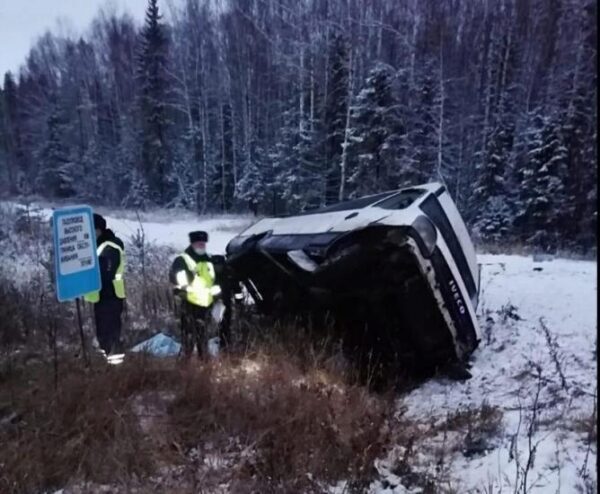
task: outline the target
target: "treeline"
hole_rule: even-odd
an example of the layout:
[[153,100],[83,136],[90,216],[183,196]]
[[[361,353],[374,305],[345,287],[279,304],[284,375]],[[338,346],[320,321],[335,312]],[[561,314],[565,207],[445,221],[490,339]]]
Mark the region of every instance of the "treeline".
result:
[[435,180],[444,182],[476,233],[484,239],[534,242],[542,246],[590,246],[595,243],[597,185],[596,1],[584,0],[182,0],[174,6],[149,0],[144,24],[139,28],[130,17],[101,10],[86,36],[77,40],[47,32],[34,46],[18,74],[6,74],[0,94],[0,183],[6,194],[79,199],[97,203],[135,207],[181,206],[203,212],[251,210],[269,215],[293,212],[359,195]]

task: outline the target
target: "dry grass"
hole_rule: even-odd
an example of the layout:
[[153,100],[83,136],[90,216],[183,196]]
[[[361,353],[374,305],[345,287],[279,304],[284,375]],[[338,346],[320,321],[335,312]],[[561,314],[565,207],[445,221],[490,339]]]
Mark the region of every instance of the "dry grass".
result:
[[[8,397],[0,405],[0,492],[17,493],[56,489],[86,481],[121,486],[136,486],[144,492],[144,479],[156,476],[160,466],[183,466],[189,474],[180,482],[181,488],[210,484],[211,480],[192,460],[192,455],[228,457],[230,468],[213,475],[212,482],[228,482],[232,492],[319,492],[318,483],[349,479],[361,486],[373,477],[373,460],[382,454],[387,444],[386,421],[393,405],[390,397],[372,394],[364,388],[346,385],[342,379],[317,369],[304,373],[287,358],[263,355],[254,359],[230,357],[207,363],[182,363],[135,358],[118,367],[99,366],[96,361],[91,369],[85,369],[77,362],[61,357],[60,378],[55,390],[51,367],[46,364],[34,364],[0,384],[0,395]],[[141,419],[145,412],[161,409],[139,399],[150,395],[163,402],[164,415]]]
[[8,493],[17,492],[32,492],[64,486],[69,479],[90,479],[101,482],[123,481],[131,476],[148,472],[152,466],[152,455],[128,403],[128,398],[134,390],[163,386],[169,382],[172,371],[151,368],[139,363],[124,366],[120,369],[95,367],[91,370],[82,368],[78,362],[70,361],[63,358],[61,362],[61,377],[55,390],[52,371],[44,364],[34,365],[19,377],[20,393],[11,393],[11,401],[3,406],[14,414],[14,418],[0,429],[0,442],[4,445],[0,452],[0,491]]
[[175,331],[177,326],[174,316],[174,298],[168,278],[168,271],[175,253],[172,248],[146,244],[141,236],[134,244],[127,246],[127,266],[128,273],[126,281],[127,297],[127,308],[125,316],[123,336],[125,341],[132,344],[142,339],[153,335],[156,329]]
[[237,491],[308,491],[313,484],[309,476],[327,483],[349,478],[358,482],[371,478],[373,460],[382,453],[386,440],[384,425],[392,404],[389,398],[369,394],[364,388],[345,386],[321,372],[304,374],[294,365],[280,357],[265,358],[248,371],[243,359],[237,362],[232,360],[204,367],[189,369],[183,387],[172,405],[171,410],[181,442],[190,448],[207,441],[219,450],[227,448],[230,437],[237,437],[246,455],[245,460],[238,465],[234,484]]
[[391,426],[390,443],[394,446],[386,460],[389,471],[401,479],[402,485],[408,490],[430,494],[463,492],[454,476],[453,463],[459,455],[467,457],[482,454],[498,446],[498,440],[502,431],[502,411],[483,402],[481,406],[457,410],[449,413],[442,421],[436,417],[416,419],[407,417],[399,410]]
[[586,442],[592,444],[597,444],[597,415],[595,409],[592,414],[586,415],[581,415],[573,419],[568,428],[578,433],[579,433]]
[[437,430],[462,431],[473,429],[492,435],[497,433],[500,430],[502,422],[502,411],[497,407],[491,406],[485,402],[479,407],[460,409],[451,413],[447,416],[446,420],[437,426]]

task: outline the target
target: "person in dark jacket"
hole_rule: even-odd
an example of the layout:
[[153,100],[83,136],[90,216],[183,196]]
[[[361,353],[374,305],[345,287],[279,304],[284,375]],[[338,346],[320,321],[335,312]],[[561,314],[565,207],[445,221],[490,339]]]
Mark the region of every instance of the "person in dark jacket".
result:
[[206,245],[208,241],[208,233],[203,231],[194,231],[189,234],[190,245],[178,256],[173,261],[169,274],[169,279],[174,288],[174,292],[181,301],[181,329],[183,349],[186,356],[191,355],[195,343],[199,357],[203,356],[206,325],[215,297],[221,295],[221,288],[216,282],[215,268],[206,250]]
[[94,311],[96,327],[96,333],[99,346],[106,356],[119,352],[122,323],[122,315],[125,297],[124,278],[125,260],[124,245],[121,239],[116,236],[112,230],[107,228],[106,220],[98,214],[94,214],[94,225],[96,233],[97,251],[101,283],[101,290],[84,295],[85,300],[94,304]]

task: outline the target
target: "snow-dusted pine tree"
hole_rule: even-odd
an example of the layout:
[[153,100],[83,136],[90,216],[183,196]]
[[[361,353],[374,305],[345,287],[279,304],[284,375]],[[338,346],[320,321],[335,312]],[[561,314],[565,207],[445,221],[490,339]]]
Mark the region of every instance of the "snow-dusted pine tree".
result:
[[508,163],[510,158],[511,144],[510,130],[504,125],[500,124],[488,139],[487,158],[483,163],[478,163],[476,170],[477,178],[472,190],[471,201],[477,206],[473,223],[474,229],[477,235],[484,240],[500,241],[507,235],[512,225],[514,214],[507,199],[508,198],[507,183]]
[[47,121],[46,139],[37,157],[40,169],[35,189],[42,195],[57,198],[66,198],[71,196],[75,193],[74,184],[76,177],[77,168],[69,157],[69,150],[63,137],[65,129],[65,122],[55,97],[55,103]]
[[150,199],[149,201],[150,194],[146,180],[144,178],[134,166],[131,170],[128,180],[129,183],[128,192],[123,200],[122,205],[126,207],[144,210],[150,205]]
[[439,98],[436,81],[436,65],[434,59],[422,60],[413,88],[415,100],[412,106],[411,124],[408,128],[409,150],[408,158],[403,168],[403,175],[406,184],[415,185],[427,182],[433,177],[437,162],[438,142],[438,126],[437,121]]
[[512,96],[513,92],[506,88],[502,90],[496,123],[489,135],[485,140],[486,147],[483,155],[484,159],[477,162],[475,169],[475,180],[471,194],[470,201],[473,212],[473,226],[476,234],[483,240],[498,242],[507,240],[507,236],[511,231],[515,213],[512,203],[510,199],[512,195],[510,180],[514,138],[514,107],[512,103]]
[[371,70],[351,110],[350,156],[352,165],[348,184],[349,196],[353,197],[396,188],[406,180],[402,166],[402,160],[405,156],[405,130],[393,84],[394,71],[391,67],[380,63]]
[[168,87],[166,70],[168,51],[168,40],[165,26],[162,22],[162,17],[159,11],[158,0],[148,0],[145,23],[141,35],[141,52],[138,64],[138,76],[141,93],[140,103],[142,136],[143,141],[141,167],[143,171],[143,178],[147,181],[148,189],[154,201],[160,204],[165,204],[168,199],[168,177],[171,159],[167,133],[169,123],[166,108]]
[[89,144],[80,162],[81,177],[76,184],[76,191],[79,196],[92,203],[100,203],[108,195],[112,192],[103,187],[99,187],[98,184],[102,184],[104,180],[103,176],[106,172],[103,161],[98,141],[95,137]]
[[557,123],[548,118],[543,116],[538,112],[533,117],[531,127],[528,137],[528,150],[526,163],[518,172],[520,179],[518,209],[515,221],[525,239],[537,247],[545,249],[562,244],[563,240],[560,228],[569,209],[564,184],[566,172],[567,152]]
[[170,184],[170,188],[175,191],[173,196],[167,205],[170,207],[177,207],[197,210],[196,197],[197,184],[194,177],[192,163],[189,162],[187,157],[183,153],[179,153],[173,160],[171,169],[167,178]]
[[236,192],[236,197],[242,201],[246,201],[250,210],[257,214],[259,206],[265,199],[266,195],[264,180],[260,169],[258,163],[253,161],[247,163],[241,178],[238,184]]
[[0,126],[2,129],[4,152],[1,160],[5,165],[8,190],[13,193],[17,193],[22,192],[20,185],[23,181],[25,173],[25,168],[22,157],[21,140],[21,128],[19,120],[19,102],[18,89],[14,79],[11,73],[7,72],[4,78],[4,85],[1,98],[3,109],[0,118]]
[[284,112],[284,125],[280,130],[279,142],[276,147],[277,151],[278,174],[277,182],[281,189],[281,199],[285,202],[286,210],[291,213],[301,211],[310,206],[323,204],[325,189],[325,181],[322,171],[323,167],[319,159],[317,133],[314,126],[307,121],[300,121],[294,108]]

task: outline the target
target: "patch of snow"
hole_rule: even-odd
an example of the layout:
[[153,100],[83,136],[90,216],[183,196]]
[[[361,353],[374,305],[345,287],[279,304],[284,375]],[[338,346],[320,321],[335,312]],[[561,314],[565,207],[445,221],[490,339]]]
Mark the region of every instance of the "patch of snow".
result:
[[[401,399],[399,405],[406,408],[405,417],[430,422],[462,409],[479,407],[484,403],[503,411],[503,428],[498,447],[479,456],[467,458],[459,452],[449,453],[450,474],[461,487],[461,492],[484,493],[492,486],[494,492],[513,489],[521,481],[530,452],[528,428],[535,412],[537,425],[532,431],[532,444],[535,448],[534,460],[529,469],[527,484],[529,493],[564,492],[574,492],[583,482],[582,475],[586,473],[592,478],[596,477],[596,446],[589,447],[584,433],[575,431],[573,426],[576,420],[592,416],[596,396],[597,284],[595,262],[558,259],[544,265],[543,271],[534,271],[536,264],[531,257],[500,255],[479,255],[482,274],[479,314],[484,339],[473,357],[472,378],[462,384],[441,378],[431,380]],[[392,484],[397,483],[395,477],[382,471],[383,477],[389,477]],[[377,494],[397,491],[382,487]],[[435,463],[432,457],[424,461],[423,465]]]
[[[209,252],[215,254],[223,254],[227,244],[232,238],[258,220],[248,215],[196,215],[188,211],[176,210],[158,210],[140,214],[141,224],[134,212],[130,211],[108,210],[100,207],[97,212],[105,217],[107,221],[107,227],[111,229],[125,242],[131,242],[141,228],[148,243],[171,246],[179,250],[189,246],[188,233],[194,230],[206,230],[209,234],[209,241],[207,245]],[[49,219],[52,215],[53,207],[34,207],[42,215]],[[14,207],[22,207],[16,203]]]

